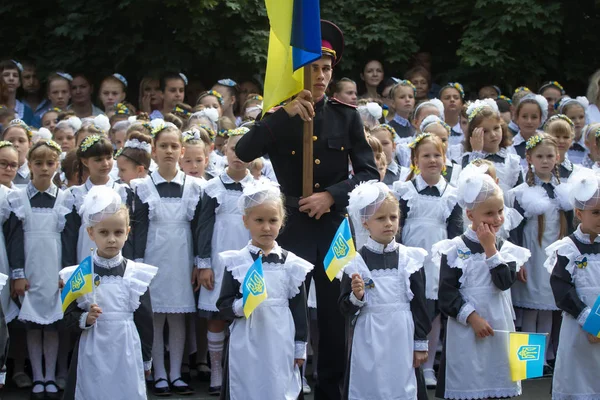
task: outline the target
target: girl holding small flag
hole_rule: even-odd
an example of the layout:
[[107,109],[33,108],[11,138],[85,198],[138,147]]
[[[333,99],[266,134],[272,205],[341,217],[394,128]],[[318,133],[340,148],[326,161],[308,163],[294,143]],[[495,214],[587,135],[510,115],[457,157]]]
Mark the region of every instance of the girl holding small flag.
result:
[[226,251],[219,254],[219,261],[226,269],[217,305],[224,318],[232,320],[225,362],[225,370],[221,399],[277,399],[296,400],[302,389],[302,381],[299,369],[305,361],[308,330],[308,320],[304,282],[307,274],[313,269],[313,265],[282,248],[275,241],[284,222],[285,213],[281,194],[277,185],[265,179],[247,184],[237,205],[243,214],[244,225],[250,232],[251,240],[243,249]]
[[545,265],[551,274],[550,283],[557,306],[564,311],[560,334],[560,340],[553,379],[552,398],[556,400],[573,399],[587,400],[600,398],[600,381],[598,377],[598,367],[600,363],[600,320],[598,299],[600,295],[600,263],[598,258],[600,237],[600,226],[598,222],[600,214],[600,176],[590,170],[583,169],[573,173],[568,182],[571,203],[575,210],[575,214],[581,222],[573,234],[558,241],[546,248],[548,258]]
[[349,363],[346,373],[344,399],[417,399],[417,381],[414,368],[419,368],[428,357],[428,346],[427,335],[431,327],[426,305],[424,264],[427,253],[424,249],[403,246],[394,240],[399,226],[399,208],[397,200],[383,182],[369,181],[358,186],[350,194],[348,209],[356,231],[368,231],[369,236],[363,247],[358,249],[358,254],[345,267],[341,283],[340,310],[347,318],[352,320],[353,329],[351,336]]
[[502,191],[491,177],[485,173],[487,166],[468,165],[462,172],[459,180],[458,193],[460,202],[466,209],[466,214],[471,224],[462,235],[450,240],[443,240],[432,247],[434,261],[440,265],[439,303],[441,311],[448,316],[445,344],[440,367],[436,397],[447,399],[480,399],[514,397],[521,394],[520,381],[512,382],[508,354],[509,332],[514,332],[514,315],[510,292],[520,266],[531,256],[529,250],[514,245],[509,242],[499,243],[497,235],[504,222],[504,204]]
[[228,250],[239,250],[246,245],[250,236],[242,222],[243,210],[239,209],[238,202],[245,185],[255,180],[248,170],[248,163],[244,163],[236,156],[235,149],[241,137],[248,132],[248,128],[242,127],[229,131],[229,136],[227,140],[225,154],[228,164],[228,168],[218,176],[208,181],[204,188],[201,213],[199,218],[198,243],[199,255],[197,265],[197,275],[198,281],[202,286],[200,290],[198,305],[200,316],[208,320],[208,331],[207,335],[209,354],[211,362],[211,379],[208,393],[216,394],[220,392],[222,379],[221,362],[225,337],[225,321],[218,311],[217,303],[225,270],[223,265],[219,263],[217,255],[221,252]]
[[[55,382],[55,374],[59,337],[56,322],[63,318],[59,293],[59,281],[58,274],[62,266],[61,254],[74,250],[69,250],[70,245],[75,245],[65,237],[64,229],[68,218],[72,218],[73,198],[70,192],[61,190],[52,183],[52,179],[58,167],[62,148],[53,140],[41,140],[32,146],[27,157],[32,179],[25,188],[9,192],[8,197],[11,213],[7,223],[7,249],[15,293],[21,298],[21,309],[18,318],[27,323],[27,344],[33,375],[32,399],[59,399],[58,388]],[[42,356],[45,362],[45,369],[42,363]]]
[[[157,271],[156,267],[125,259],[121,253],[129,233],[129,213],[119,194],[111,188],[100,185],[90,189],[81,207],[82,216],[91,240],[95,243],[96,250],[87,261],[94,264],[88,276],[83,275],[83,279],[93,279],[93,291],[82,295],[69,305],[65,314],[65,324],[81,334],[73,355],[69,376],[63,399],[124,399],[147,399],[144,374],[150,372],[153,336],[153,317],[149,286]],[[73,289],[69,279],[75,274],[83,272],[77,265],[63,269],[60,273],[61,278],[66,284],[65,290]]]

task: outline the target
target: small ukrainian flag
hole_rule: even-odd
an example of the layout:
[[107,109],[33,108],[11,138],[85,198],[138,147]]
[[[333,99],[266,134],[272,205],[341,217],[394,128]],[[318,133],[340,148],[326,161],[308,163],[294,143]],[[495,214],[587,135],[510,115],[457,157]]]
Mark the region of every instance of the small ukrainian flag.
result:
[[518,381],[526,379],[534,378],[543,376],[543,368],[545,360],[546,336],[545,334],[510,332],[509,341],[509,361],[511,373],[511,377],[513,381]]
[[327,275],[331,282],[343,267],[357,255],[351,233],[349,222],[347,218],[344,218],[336,233],[324,260],[324,267]]
[[592,308],[590,313],[585,322],[583,326],[584,330],[594,336],[600,338],[600,295],[596,301]]
[[243,308],[244,314],[248,319],[256,307],[268,297],[264,276],[262,264],[262,253],[259,253],[258,257],[248,270],[244,279],[242,292],[243,294]]
[[93,292],[93,265],[91,255],[85,258],[73,272],[71,276],[67,281],[61,293],[62,309],[64,313],[69,305],[79,297],[85,294]]

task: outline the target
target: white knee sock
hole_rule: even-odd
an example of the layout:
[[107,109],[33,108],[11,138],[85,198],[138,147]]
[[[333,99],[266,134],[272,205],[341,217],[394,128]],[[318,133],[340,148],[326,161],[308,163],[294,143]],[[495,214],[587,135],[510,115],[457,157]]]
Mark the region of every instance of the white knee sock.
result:
[[222,382],[222,367],[221,363],[222,359],[225,335],[224,331],[218,332],[217,333],[208,331],[207,334],[208,343],[208,347],[211,363],[211,371],[210,386],[213,387],[217,386],[221,386]]
[[[164,360],[164,342],[163,338],[164,332],[164,327],[166,318],[166,314],[162,313],[154,313],[154,332],[152,352],[152,356],[154,372],[154,380],[163,379],[167,379],[167,377]],[[168,382],[162,381],[156,384],[156,388],[163,388],[168,387]]]
[[[33,381],[38,381],[43,382],[44,380],[42,364],[42,331],[37,329],[27,331],[27,343],[28,351],[32,369],[33,377]],[[44,391],[44,385],[36,385],[33,389],[33,393],[40,393]]]
[[[55,381],[55,374],[58,351],[59,340],[59,336],[57,331],[44,331],[43,338],[43,349],[45,364],[45,382],[51,381]],[[52,391],[56,388],[49,386],[47,391]]]
[[[167,314],[167,321],[169,329],[169,340],[170,368],[169,375],[171,382],[181,377],[181,367],[185,343],[185,314]],[[183,382],[179,381],[174,384],[177,386],[184,386]]]
[[424,363],[423,368],[424,370],[429,369],[433,369],[435,358],[436,353],[440,335],[441,325],[441,317],[439,314],[432,322],[432,327],[430,332],[428,335],[428,352],[429,356],[427,361]]

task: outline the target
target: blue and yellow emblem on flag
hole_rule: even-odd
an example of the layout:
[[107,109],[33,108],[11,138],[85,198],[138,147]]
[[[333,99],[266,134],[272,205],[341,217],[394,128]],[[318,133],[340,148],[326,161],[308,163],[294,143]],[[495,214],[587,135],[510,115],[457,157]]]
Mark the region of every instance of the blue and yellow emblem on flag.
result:
[[542,334],[513,332],[510,332],[509,343],[509,359],[512,381],[518,381],[526,379],[535,378],[543,376],[543,368],[545,360],[546,335]]
[[79,297],[85,294],[93,292],[93,283],[94,279],[93,274],[92,262],[91,255],[85,258],[73,272],[71,276],[67,281],[61,293],[62,309],[64,313],[69,305]]
[[591,311],[584,324],[583,327],[584,330],[594,336],[600,338],[600,295],[591,309]]
[[336,233],[324,260],[324,267],[327,275],[332,282],[333,280],[342,268],[356,256],[356,252],[351,233],[349,222],[347,218],[344,218]]
[[256,308],[261,303],[268,297],[262,264],[262,254],[260,254],[256,260],[251,266],[247,272],[243,282],[243,286],[242,290],[243,296],[243,307],[244,315],[248,318]]

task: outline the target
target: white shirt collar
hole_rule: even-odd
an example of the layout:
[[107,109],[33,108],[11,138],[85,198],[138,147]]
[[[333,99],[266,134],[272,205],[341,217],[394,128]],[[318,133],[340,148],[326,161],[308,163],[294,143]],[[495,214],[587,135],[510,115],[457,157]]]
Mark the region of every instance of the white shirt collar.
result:
[[119,252],[115,257],[108,259],[102,257],[98,255],[96,251],[94,251],[93,254],[93,260],[94,264],[98,266],[103,268],[110,269],[118,266],[122,264],[123,258],[122,254]]
[[[585,244],[592,244],[589,234],[586,234],[581,231],[581,223],[574,232],[574,236],[581,242]],[[600,235],[599,235],[594,239],[594,243],[600,243]]]
[[479,239],[478,238],[477,233],[473,230],[471,225],[469,225],[469,226],[464,233],[465,237],[471,241],[476,243],[480,243]]
[[399,171],[399,165],[394,161],[396,160],[392,160],[392,162],[387,166],[387,170],[388,170],[394,174],[394,175],[398,175]]
[[[225,170],[224,170],[220,176],[221,179],[224,184],[229,184],[238,183],[230,177]],[[248,183],[254,179],[252,175],[251,175],[248,170],[246,175],[239,183]]]
[[30,175],[30,170],[28,167],[28,163],[26,159],[25,162],[18,168],[17,173],[23,178],[28,179]]
[[[424,180],[421,175],[417,175],[415,179],[417,191],[419,192],[430,186],[424,181]],[[446,180],[442,177],[440,175],[440,179],[437,184],[434,185],[438,190],[441,195],[446,188],[447,184]]]
[[459,120],[456,125],[451,128],[454,132],[458,133],[463,134],[463,131]]
[[556,187],[559,183],[557,177],[554,175],[552,175],[551,180],[550,182],[545,182],[541,180],[538,176],[534,174],[534,183],[539,186],[540,186],[545,183],[549,183],[554,187]]
[[[150,174],[155,185],[168,182],[165,178],[161,176],[158,170],[155,171]],[[171,181],[171,183],[174,183],[180,185],[181,187],[184,183],[185,178],[185,174],[180,170],[178,170],[176,175],[175,176]]]
[[[98,185],[94,185],[91,181],[89,177],[88,178],[85,183],[85,186],[88,192],[93,186],[100,186]],[[103,185],[111,188],[114,187],[114,181],[110,175],[108,177],[108,181]]]
[[[252,244],[252,240],[250,240],[247,246],[249,251],[254,254],[258,254],[258,253],[263,250]],[[270,253],[268,254],[275,254],[279,256],[280,257],[282,257],[282,248],[277,244],[279,243],[275,242],[274,246]]]
[[519,132],[518,134],[513,137],[513,146],[515,146],[519,145],[524,142],[525,142],[525,140]]
[[394,116],[393,121],[397,122],[399,125],[404,126],[410,126],[410,122],[406,119],[403,117],[397,114]]
[[35,187],[31,181],[27,184],[26,188],[29,199],[33,197],[38,193],[45,193],[51,196],[52,197],[56,198],[58,192],[58,188],[55,184],[51,182],[50,186],[43,192],[41,192]]
[[366,242],[364,246],[368,248],[370,250],[376,253],[382,254],[385,252],[392,252],[396,250],[399,246],[399,244],[393,238],[392,240],[389,244],[385,245],[378,242],[377,242],[370,237],[369,237]]

